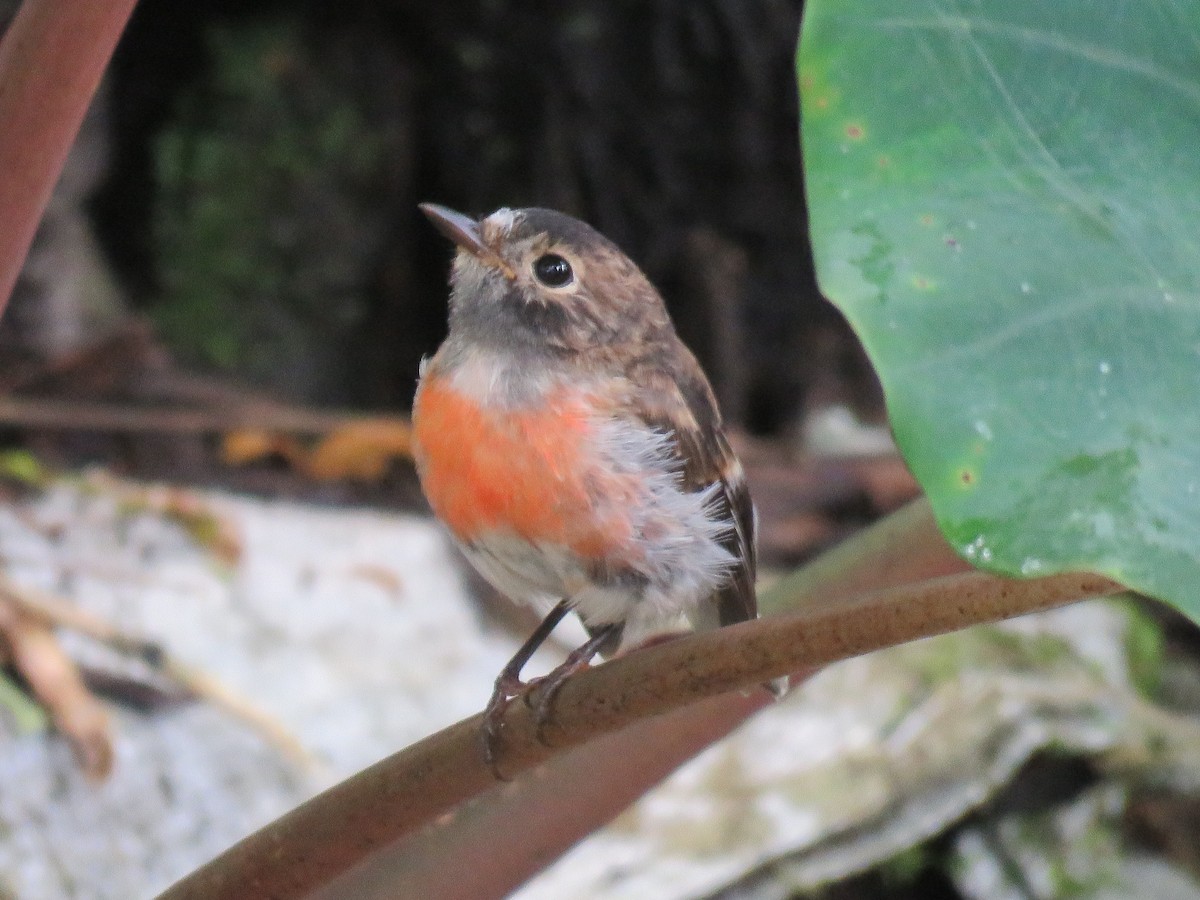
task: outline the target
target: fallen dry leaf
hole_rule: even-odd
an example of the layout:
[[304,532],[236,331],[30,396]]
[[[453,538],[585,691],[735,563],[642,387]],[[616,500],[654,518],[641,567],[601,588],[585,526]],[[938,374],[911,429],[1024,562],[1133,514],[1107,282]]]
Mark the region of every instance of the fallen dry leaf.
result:
[[181,489],[169,489],[167,493],[165,504],[158,510],[166,517],[174,520],[183,526],[197,543],[206,548],[225,564],[234,567],[240,561],[243,551],[243,541],[239,530],[232,520],[220,514],[193,492]]
[[243,542],[239,529],[234,521],[221,513],[194,491],[163,485],[136,485],[117,480],[103,472],[93,471],[88,474],[87,482],[92,488],[114,494],[128,513],[148,513],[170,519],[183,527],[193,539],[224,563],[232,567],[237,565],[242,556]]
[[274,457],[282,458],[296,470],[313,479],[325,481],[346,479],[366,481],[375,481],[383,477],[394,460],[411,458],[411,426],[406,419],[381,417],[349,420],[333,427],[313,445],[307,446],[292,436],[264,429],[240,429],[229,432],[222,438],[221,459],[229,465],[246,465]]
[[228,465],[241,466],[261,461],[270,457],[277,456],[291,462],[303,456],[304,450],[299,441],[292,436],[264,429],[252,429],[248,428],[227,432],[221,439],[220,455],[223,462]]
[[400,419],[379,418],[354,422],[333,430],[309,452],[306,459],[297,461],[298,468],[310,477],[320,480],[351,479],[371,481],[380,479],[394,460],[411,458],[411,428],[408,422]]
[[25,614],[6,601],[0,599],[0,639],[4,642],[9,660],[28,685],[31,692],[48,712],[56,729],[67,738],[85,775],[93,781],[103,781],[111,772],[114,756],[108,716],[102,705],[87,688],[77,667],[62,649],[50,628],[34,617]]
[[382,565],[362,563],[353,566],[347,570],[347,575],[378,586],[387,593],[397,597],[403,592],[403,581],[399,573],[392,569]]

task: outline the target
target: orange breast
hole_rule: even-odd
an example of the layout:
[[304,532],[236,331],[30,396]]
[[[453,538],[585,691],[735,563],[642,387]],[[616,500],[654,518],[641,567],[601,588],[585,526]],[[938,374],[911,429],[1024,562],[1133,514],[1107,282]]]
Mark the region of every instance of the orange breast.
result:
[[425,377],[418,391],[413,407],[414,453],[423,488],[433,509],[458,538],[468,542],[488,533],[507,532],[531,542],[545,541],[567,547],[587,558],[603,558],[630,541],[628,520],[615,514],[598,514],[588,489],[604,479],[591,450],[589,403],[584,395],[563,388],[549,396],[534,409],[489,411],[448,385],[444,379]]

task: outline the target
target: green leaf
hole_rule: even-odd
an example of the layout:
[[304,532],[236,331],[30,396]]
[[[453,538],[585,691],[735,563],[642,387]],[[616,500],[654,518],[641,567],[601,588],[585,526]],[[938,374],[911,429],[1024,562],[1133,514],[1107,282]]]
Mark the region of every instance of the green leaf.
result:
[[41,488],[46,486],[50,479],[50,475],[35,456],[27,450],[11,449],[0,452],[0,478],[6,478],[32,488]]
[[0,671],[0,709],[11,717],[12,723],[18,736],[44,731],[51,726],[50,717],[43,707],[25,691],[20,688],[6,673]]
[[910,0],[809,0],[798,61],[811,228],[820,285],[854,325],[882,377],[897,442],[933,505],[944,533],[963,555],[980,566],[1013,575],[1092,570],[1200,614],[1200,0],[1112,0],[1099,6],[1079,0]]

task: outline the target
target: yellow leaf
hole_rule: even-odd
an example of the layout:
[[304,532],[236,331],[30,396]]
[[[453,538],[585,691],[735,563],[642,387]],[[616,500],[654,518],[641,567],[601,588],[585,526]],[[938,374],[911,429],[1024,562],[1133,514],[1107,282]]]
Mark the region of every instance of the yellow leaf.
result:
[[321,480],[347,479],[376,480],[382,477],[394,460],[411,458],[411,428],[404,420],[379,418],[354,422],[336,429],[318,443],[298,466],[310,477]]

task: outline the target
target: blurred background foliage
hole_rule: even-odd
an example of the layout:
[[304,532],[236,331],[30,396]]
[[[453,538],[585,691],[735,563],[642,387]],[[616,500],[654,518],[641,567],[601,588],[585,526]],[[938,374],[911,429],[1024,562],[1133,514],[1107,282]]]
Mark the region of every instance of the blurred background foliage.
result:
[[662,289],[682,331],[710,369],[730,418],[769,433],[797,421],[806,391],[841,391],[847,375],[871,383],[842,321],[817,295],[805,248],[793,59],[800,12],[799,0],[613,2],[358,2],[339,5],[269,0],[182,6],[151,0],[139,6],[113,63],[102,100],[107,163],[85,207],[130,308],[147,312],[179,360],[248,378],[293,400],[403,408],[410,399],[419,358],[435,349],[445,327],[445,273],[450,250],[420,221],[415,204],[428,199],[480,214],[505,205],[549,205],[587,219],[627,249]]
[[380,253],[388,211],[378,188],[387,184],[389,160],[403,123],[373,117],[359,102],[346,66],[347,48],[334,46],[321,55],[307,48],[296,23],[276,21],[235,28],[223,23],[205,32],[212,72],[179,95],[171,118],[152,144],[157,189],[150,229],[160,289],[152,310],[164,337],[187,359],[219,368],[235,369],[259,381],[309,384],[309,393],[319,396],[336,391],[353,331],[365,318],[369,266]]

